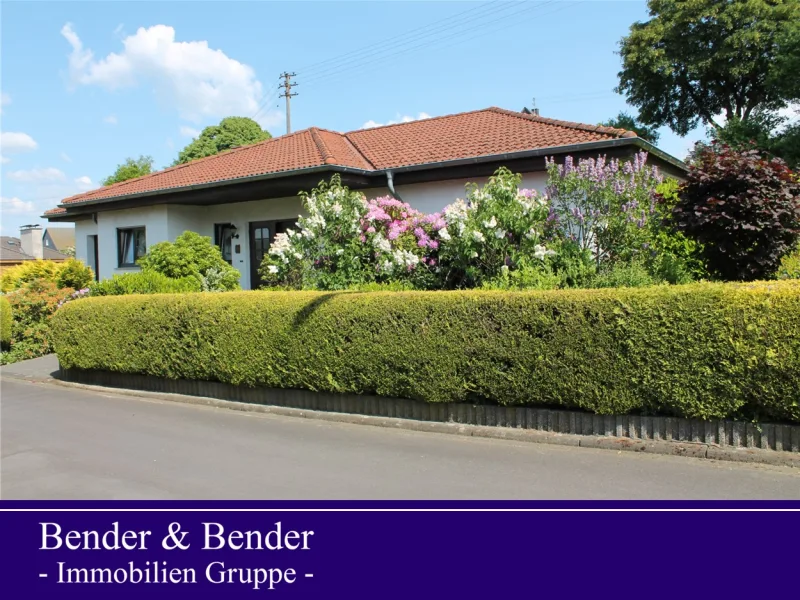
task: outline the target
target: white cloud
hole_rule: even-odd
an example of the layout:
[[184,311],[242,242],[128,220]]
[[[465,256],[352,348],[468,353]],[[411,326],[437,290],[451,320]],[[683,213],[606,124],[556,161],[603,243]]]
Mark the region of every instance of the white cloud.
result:
[[11,161],[10,160],[10,159],[4,156],[0,155],[0,164],[5,164]]
[[180,126],[180,133],[182,136],[194,138],[198,137],[202,131],[200,131],[191,127],[185,126]]
[[4,92],[0,93],[0,113],[2,113],[2,107],[7,105],[11,103],[11,99],[10,95]]
[[6,197],[0,197],[0,212],[9,215],[17,215],[34,214],[38,212],[33,202],[27,202],[22,200],[17,197],[8,198]]
[[787,126],[795,123],[800,121],[800,103],[791,104],[785,108],[778,111],[778,114],[782,117],[786,118],[787,120],[785,124]]
[[12,180],[26,183],[39,182],[62,181],[66,179],[65,173],[56,168],[51,167],[47,168],[26,170],[10,171],[6,173],[7,177]]
[[65,152],[61,152],[60,154],[60,158],[66,162],[71,163],[72,161],[71,157],[66,153]]
[[36,149],[38,145],[32,137],[25,133],[17,132],[2,132],[0,135],[0,147],[4,153],[14,153],[18,152],[31,151]]
[[114,113],[103,118],[103,121],[108,124],[116,125],[118,122],[118,120]]
[[384,125],[390,125],[400,123],[406,123],[418,120],[431,118],[431,115],[424,112],[420,112],[417,117],[406,115],[403,116],[397,115],[396,120],[391,120],[384,123],[379,123],[373,120],[370,120],[363,124],[361,128],[364,129],[383,126]]
[[82,190],[89,190],[95,187],[90,177],[86,176],[82,176],[75,179],[74,181],[78,188]]
[[[251,67],[227,56],[222,50],[210,48],[207,41],[176,41],[175,28],[165,25],[155,25],[148,28],[139,28],[136,33],[122,38],[123,49],[118,53],[110,53],[104,58],[96,59],[90,49],[85,48],[71,24],[67,23],[60,31],[72,47],[69,57],[69,74],[72,85],[96,85],[112,90],[141,85],[151,86],[161,101],[176,108],[182,118],[195,123],[209,118],[221,118],[232,114],[247,115],[257,113],[263,94],[262,86]],[[276,117],[268,113],[262,120],[271,121]]]

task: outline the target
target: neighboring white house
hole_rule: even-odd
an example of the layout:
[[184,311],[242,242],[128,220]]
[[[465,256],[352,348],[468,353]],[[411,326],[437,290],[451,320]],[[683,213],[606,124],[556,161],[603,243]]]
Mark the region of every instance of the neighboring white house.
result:
[[74,221],[76,256],[94,268],[100,279],[138,269],[134,263],[154,243],[173,240],[187,229],[212,238],[228,261],[240,271],[243,289],[259,287],[258,267],[275,234],[291,226],[302,211],[298,191],[310,189],[339,172],[343,183],[371,198],[391,194],[423,212],[436,212],[463,195],[466,182],[482,183],[502,165],[523,175],[523,186],[542,190],[546,181],[545,157],[578,158],[602,155],[624,159],[641,150],[650,152],[650,160],[668,174],[682,176],[686,167],[681,162],[625,130],[553,120],[534,114],[492,108],[346,133],[311,128],[70,197],[43,216],[51,221]]

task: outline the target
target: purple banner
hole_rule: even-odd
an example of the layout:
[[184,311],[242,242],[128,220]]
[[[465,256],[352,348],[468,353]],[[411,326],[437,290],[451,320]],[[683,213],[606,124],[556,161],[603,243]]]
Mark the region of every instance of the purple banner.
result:
[[9,598],[52,596],[60,598],[174,598],[187,593],[195,597],[256,598],[263,593],[288,598],[318,598],[338,592],[349,598],[490,597],[505,595],[615,597],[639,594],[655,597],[763,594],[766,576],[771,590],[795,587],[800,534],[800,503],[282,503],[216,503],[218,510],[189,503],[43,503],[36,503],[3,503],[0,515],[0,593]]

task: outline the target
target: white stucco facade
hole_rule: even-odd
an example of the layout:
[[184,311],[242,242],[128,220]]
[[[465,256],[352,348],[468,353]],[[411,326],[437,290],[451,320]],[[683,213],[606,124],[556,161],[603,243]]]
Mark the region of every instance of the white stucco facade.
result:
[[[243,289],[251,289],[251,277],[249,227],[252,222],[295,219],[302,212],[299,196],[291,197],[207,206],[163,205],[98,212],[95,220],[78,221],[75,225],[76,257],[97,268],[100,279],[107,279],[117,274],[135,271],[136,267],[118,267],[118,229],[144,227],[147,247],[163,241],[172,241],[185,231],[190,230],[213,239],[215,224],[230,223],[236,226],[238,237],[233,243],[232,264],[241,273],[240,282]],[[395,190],[402,200],[424,213],[438,212],[456,199],[465,197],[465,186],[469,181],[482,185],[487,182],[485,177],[442,181],[396,186]],[[523,175],[522,187],[543,191],[547,174],[538,172]],[[388,188],[372,188],[363,190],[368,199],[389,194]],[[93,239],[89,236],[97,236],[97,261],[95,263]]]

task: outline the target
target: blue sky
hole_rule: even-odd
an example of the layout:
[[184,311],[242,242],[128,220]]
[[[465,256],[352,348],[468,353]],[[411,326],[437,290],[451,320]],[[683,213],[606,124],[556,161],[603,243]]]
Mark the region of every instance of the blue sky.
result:
[[[543,116],[596,124],[627,108],[623,98],[613,92],[620,63],[614,50],[632,22],[647,19],[645,1],[542,0],[479,2],[372,2],[326,2],[2,2],[2,166],[2,234],[15,234],[21,224],[39,222],[38,215],[65,197],[96,186],[128,156],[151,155],[157,168],[168,166],[196,132],[228,115],[255,116],[274,136],[286,132],[282,101],[273,94],[281,71],[295,71],[298,96],[292,99],[292,129],[297,130],[313,125],[343,131],[427,115],[434,116],[494,106],[517,110],[535,101]],[[664,128],[659,147],[681,159],[700,131],[682,140]]]

